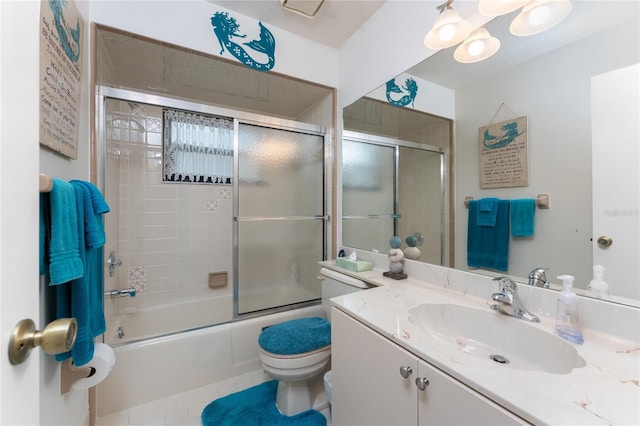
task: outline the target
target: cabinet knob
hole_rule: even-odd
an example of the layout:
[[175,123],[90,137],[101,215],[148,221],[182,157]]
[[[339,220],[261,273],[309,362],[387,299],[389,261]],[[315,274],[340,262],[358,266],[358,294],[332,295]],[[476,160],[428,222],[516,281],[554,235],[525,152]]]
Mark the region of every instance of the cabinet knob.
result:
[[403,378],[407,378],[412,374],[412,370],[411,366],[401,366],[399,370],[401,375]]
[[424,391],[426,388],[430,383],[430,381],[426,378],[421,378],[419,377],[415,379],[415,383],[419,390]]

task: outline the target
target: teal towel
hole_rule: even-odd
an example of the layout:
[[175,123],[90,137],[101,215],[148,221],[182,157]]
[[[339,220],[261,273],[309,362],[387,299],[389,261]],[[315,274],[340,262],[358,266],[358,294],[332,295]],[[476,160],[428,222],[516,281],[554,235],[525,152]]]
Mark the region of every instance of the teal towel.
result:
[[499,198],[484,198],[479,200],[478,201],[476,215],[477,226],[488,226],[492,227],[496,225]]
[[536,203],[536,199],[515,199],[510,202],[511,235],[515,237],[521,237],[532,236],[534,233],[534,219]]
[[[84,224],[85,242],[87,247],[94,248],[102,247],[106,241],[106,237],[101,216],[101,213],[109,211],[109,208],[99,192],[96,195],[93,190],[94,186],[88,182],[73,180],[69,183],[83,191],[84,213]],[[100,211],[96,211],[96,205]]]
[[49,271],[50,275],[50,285],[58,285],[83,276],[84,272],[83,264],[79,254],[78,225],[78,219],[76,208],[76,194],[72,185],[57,179],[53,179],[53,188],[49,195],[50,209]]
[[469,201],[468,224],[467,249],[467,262],[470,267],[494,269],[505,272],[508,271],[509,237],[509,208],[510,204],[508,200],[498,200],[497,207],[496,222],[495,226],[480,226],[476,220],[479,201]]
[[102,221],[101,215],[97,215],[93,209],[90,191],[82,184],[75,181],[72,185],[77,199],[76,206],[76,215],[82,219],[77,221],[77,232],[81,258],[84,265],[84,275],[70,282],[58,287],[56,295],[56,318],[75,317],[78,323],[76,342],[70,352],[59,354],[55,356],[58,361],[62,361],[71,357],[77,367],[88,363],[93,358],[94,350],[94,338],[105,332],[106,327],[102,305],[103,289],[103,274],[102,247],[90,247],[86,239],[87,233],[85,226],[91,219]]

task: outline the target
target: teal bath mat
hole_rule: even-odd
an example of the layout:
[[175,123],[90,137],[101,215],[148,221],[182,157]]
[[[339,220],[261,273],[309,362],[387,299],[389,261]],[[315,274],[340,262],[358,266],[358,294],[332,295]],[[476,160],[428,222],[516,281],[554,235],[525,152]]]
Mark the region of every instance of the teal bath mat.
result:
[[277,387],[277,381],[272,380],[239,392],[234,393],[219,399],[215,400],[205,407],[202,414],[202,426],[299,426],[326,426],[326,420],[322,414],[315,410],[309,410],[290,417],[282,415],[278,410],[275,403]]

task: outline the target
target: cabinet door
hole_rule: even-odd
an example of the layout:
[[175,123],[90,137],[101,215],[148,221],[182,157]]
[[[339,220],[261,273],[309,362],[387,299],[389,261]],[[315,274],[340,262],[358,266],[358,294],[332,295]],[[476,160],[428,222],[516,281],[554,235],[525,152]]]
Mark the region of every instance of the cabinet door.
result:
[[[371,426],[375,425],[388,426],[417,425],[416,388],[414,382],[418,366],[416,358],[377,333],[337,309],[332,308],[332,426]],[[400,372],[400,367],[408,367],[412,372],[404,379]]]
[[432,425],[442,426],[449,425],[472,425],[477,426],[484,425],[491,426],[527,424],[523,420],[502,408],[490,400],[484,397],[460,382],[428,364],[419,360],[417,377],[429,379],[429,383],[423,391],[418,390],[418,411],[419,425],[423,426]]

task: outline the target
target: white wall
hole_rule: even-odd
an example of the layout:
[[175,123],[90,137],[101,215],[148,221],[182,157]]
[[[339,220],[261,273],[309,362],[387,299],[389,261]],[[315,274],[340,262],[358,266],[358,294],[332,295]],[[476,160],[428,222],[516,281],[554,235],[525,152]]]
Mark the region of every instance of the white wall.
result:
[[[567,46],[456,92],[456,190],[455,194],[456,220],[456,267],[466,269],[467,212],[462,201],[467,195],[477,199],[494,196],[506,199],[535,197],[539,193],[551,193],[551,208],[547,210],[536,209],[535,235],[530,238],[511,239],[509,273],[518,276],[526,276],[535,266],[549,267],[548,279],[564,273],[576,275],[576,286],[584,288],[591,278],[592,263],[591,177],[590,81],[592,76],[638,62],[640,53],[637,17],[623,25]],[[494,122],[515,118],[508,109],[515,111],[517,115],[528,117],[529,169],[529,187],[488,190],[479,190],[479,152],[478,129],[489,124],[503,102],[509,107],[497,117]],[[613,192],[623,188],[610,188]],[[619,45],[624,40],[624,49]]]

